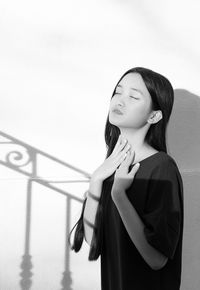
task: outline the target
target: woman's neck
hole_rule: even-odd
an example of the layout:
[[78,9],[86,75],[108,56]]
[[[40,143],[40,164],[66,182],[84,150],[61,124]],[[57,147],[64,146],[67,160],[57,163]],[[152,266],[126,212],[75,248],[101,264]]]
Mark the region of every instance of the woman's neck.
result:
[[127,139],[129,144],[131,145],[131,149],[135,151],[135,157],[132,163],[136,163],[145,158],[157,152],[159,152],[158,151],[144,141],[145,135],[141,131],[137,131],[133,133],[132,131],[130,132],[126,131],[121,131],[121,134],[123,139]]

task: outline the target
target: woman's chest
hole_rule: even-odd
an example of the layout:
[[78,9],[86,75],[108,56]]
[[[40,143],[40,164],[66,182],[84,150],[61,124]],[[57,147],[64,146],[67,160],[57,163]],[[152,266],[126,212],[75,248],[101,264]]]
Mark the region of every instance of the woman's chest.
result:
[[[126,195],[132,205],[138,213],[139,215],[143,215],[145,211],[146,203],[148,198],[148,194],[149,178],[141,178],[141,176],[137,176],[133,181],[130,187],[124,192],[121,193]],[[111,194],[112,186],[114,180],[112,176],[106,183],[105,185],[105,189],[103,193],[103,209],[105,221],[111,220],[111,218],[115,222],[120,221],[120,217],[117,209],[114,202],[113,202]]]

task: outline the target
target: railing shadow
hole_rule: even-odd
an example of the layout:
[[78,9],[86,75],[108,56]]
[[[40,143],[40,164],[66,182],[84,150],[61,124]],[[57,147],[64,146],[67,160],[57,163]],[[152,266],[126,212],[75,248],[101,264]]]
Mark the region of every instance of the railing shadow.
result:
[[[184,210],[185,214],[184,223],[183,248],[183,260],[182,289],[197,290],[200,284],[200,277],[198,272],[199,266],[199,250],[198,248],[200,236],[199,224],[200,216],[199,208],[200,200],[199,190],[200,186],[200,97],[184,89],[176,89],[175,94],[174,106],[167,132],[167,138],[169,153],[176,160],[183,178],[184,192]],[[83,171],[19,140],[5,133],[0,131],[0,147],[5,149],[0,151],[0,164],[9,168],[26,176],[28,180],[27,187],[26,219],[25,240],[25,247],[22,259],[20,277],[21,275],[20,286],[22,290],[30,290],[32,284],[33,266],[31,261],[30,246],[31,220],[31,208],[32,186],[33,182],[38,183],[58,192],[66,197],[66,229],[65,252],[65,263],[61,281],[61,290],[71,290],[72,282],[70,268],[70,252],[67,238],[70,231],[71,201],[76,200],[82,204],[83,200],[71,194],[67,191],[59,188],[59,184],[70,182],[88,182],[91,175]],[[71,170],[80,173],[86,180],[69,180],[65,179],[60,181],[50,180],[38,174],[39,162],[39,156],[43,156],[48,160],[50,160]]]
[[[72,290],[72,281],[70,267],[70,251],[68,242],[68,238],[70,231],[71,205],[71,201],[74,200],[82,203],[83,200],[58,187],[64,183],[71,183],[88,182],[90,178],[90,174],[56,158],[32,146],[1,131],[0,132],[0,143],[1,149],[0,160],[0,164],[20,173],[27,177],[27,189],[26,212],[25,239],[25,246],[24,253],[22,256],[22,261],[20,266],[21,270],[20,274],[21,278],[20,283],[21,290],[27,290],[31,289],[33,272],[33,265],[31,260],[30,247],[31,221],[32,189],[33,181],[58,192],[66,197],[66,226],[65,245],[64,270],[62,274],[61,285],[61,290]],[[46,162],[51,161],[58,165],[62,166],[82,175],[85,179],[72,180],[64,179],[60,181],[43,177],[38,174],[39,164],[41,157],[46,158]]]
[[20,264],[22,270],[20,274],[21,277],[20,284],[22,290],[28,290],[30,289],[32,284],[32,280],[31,278],[33,274],[31,271],[31,270],[33,267],[33,265],[31,261],[32,256],[30,254],[30,240],[31,220],[31,208],[32,188],[32,182],[29,178],[27,186],[27,192],[26,211],[26,220],[25,239],[25,247],[24,254],[22,257],[22,261],[21,266]]

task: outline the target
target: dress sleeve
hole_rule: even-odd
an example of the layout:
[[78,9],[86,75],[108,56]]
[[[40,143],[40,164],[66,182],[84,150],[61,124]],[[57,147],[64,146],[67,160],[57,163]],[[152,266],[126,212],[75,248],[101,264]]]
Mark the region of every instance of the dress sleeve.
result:
[[145,206],[145,212],[142,217],[145,225],[144,231],[147,241],[155,248],[169,258],[172,259],[174,255],[179,238],[180,234],[182,218],[181,207],[181,188],[180,183],[182,181],[177,168],[173,163],[169,161],[165,161],[160,164],[154,169],[152,173],[152,177],[149,182],[147,200]]

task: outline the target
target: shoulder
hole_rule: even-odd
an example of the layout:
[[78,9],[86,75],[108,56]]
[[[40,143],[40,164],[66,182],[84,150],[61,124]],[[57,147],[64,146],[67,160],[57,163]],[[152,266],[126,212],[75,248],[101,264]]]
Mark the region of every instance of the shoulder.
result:
[[159,153],[157,157],[158,157],[157,160],[156,164],[154,165],[159,166],[165,166],[163,165],[168,166],[166,165],[170,166],[173,166],[177,168],[178,168],[177,164],[174,158],[167,153],[163,151],[159,151],[158,153]]
[[159,153],[157,166],[170,166],[176,168],[174,169],[178,169],[178,166],[175,160],[172,156],[165,152],[161,151]]
[[181,181],[181,177],[179,169],[177,164],[174,158],[167,153],[162,151],[160,151],[154,163],[154,165],[152,169],[152,177],[154,177],[158,176],[159,178],[170,179],[180,179]]

